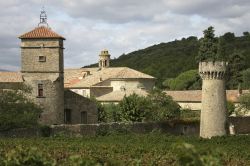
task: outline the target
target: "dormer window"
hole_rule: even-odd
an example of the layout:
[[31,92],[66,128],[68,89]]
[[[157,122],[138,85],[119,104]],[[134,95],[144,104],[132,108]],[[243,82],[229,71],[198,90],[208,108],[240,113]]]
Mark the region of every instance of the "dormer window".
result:
[[39,56],[39,62],[46,62],[46,56]]

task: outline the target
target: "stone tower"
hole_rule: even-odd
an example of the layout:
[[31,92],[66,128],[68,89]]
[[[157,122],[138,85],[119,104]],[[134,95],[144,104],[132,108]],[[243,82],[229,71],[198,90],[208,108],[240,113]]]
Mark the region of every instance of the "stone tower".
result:
[[211,62],[200,62],[199,65],[199,73],[203,81],[202,86],[202,104],[200,126],[200,136],[204,138],[210,138],[214,136],[221,136],[226,134],[227,115],[226,100],[225,82],[224,79],[227,69],[227,63],[225,62],[221,62],[217,61],[215,62],[209,61]]
[[104,49],[99,56],[100,57],[99,62],[99,67],[100,69],[109,67],[110,63],[110,55],[108,51],[109,50]]
[[40,16],[40,22],[38,26],[33,30],[20,36],[21,42],[21,70],[25,83],[31,87],[32,87],[32,93],[30,97],[39,105],[44,109],[40,119],[40,123],[49,125],[52,124],[60,124],[64,122],[64,74],[63,49],[64,51],[63,44],[64,38],[51,30],[48,26],[46,13],[43,10]]

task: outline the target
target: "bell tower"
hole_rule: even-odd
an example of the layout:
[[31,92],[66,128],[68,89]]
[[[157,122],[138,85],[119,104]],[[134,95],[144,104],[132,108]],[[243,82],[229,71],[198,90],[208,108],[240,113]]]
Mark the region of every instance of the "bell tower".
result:
[[36,28],[31,31],[24,34],[19,37],[21,40],[21,71],[26,84],[32,87],[32,94],[30,97],[39,105],[43,108],[43,112],[40,119],[40,123],[49,125],[52,124],[59,124],[63,123],[64,111],[64,72],[63,51],[64,49],[63,42],[65,38],[59,35],[50,28],[47,22],[47,17],[46,13],[43,8],[40,15],[40,22]]
[[108,68],[110,65],[110,55],[107,49],[105,49],[102,51],[101,52],[99,56],[100,57],[99,60],[99,67],[100,69],[104,68]]

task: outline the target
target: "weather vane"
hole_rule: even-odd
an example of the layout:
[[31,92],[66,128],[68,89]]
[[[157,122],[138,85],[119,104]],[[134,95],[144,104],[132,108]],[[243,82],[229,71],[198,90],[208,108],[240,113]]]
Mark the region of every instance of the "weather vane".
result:
[[46,25],[48,28],[49,26],[47,22],[47,15],[44,9],[44,6],[43,6],[41,11],[40,18],[40,23],[37,25],[40,26]]

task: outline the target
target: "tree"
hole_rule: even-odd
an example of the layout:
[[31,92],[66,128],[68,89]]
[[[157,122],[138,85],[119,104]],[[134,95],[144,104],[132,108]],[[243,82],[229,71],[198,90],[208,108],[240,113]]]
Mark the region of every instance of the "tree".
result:
[[250,33],[247,31],[245,32],[243,32],[244,37],[250,37]]
[[224,41],[230,42],[234,42],[235,40],[235,34],[230,32],[225,33],[222,37],[226,40]]
[[221,36],[218,40],[218,45],[217,56],[217,60],[218,60],[222,61],[226,59],[227,54],[226,53],[226,42],[224,38],[222,37]]
[[227,88],[230,89],[237,89],[239,85],[240,86],[243,81],[242,74],[242,72],[245,67],[245,61],[244,57],[241,52],[235,50],[233,54],[230,55],[229,60],[228,70],[227,79]]
[[101,103],[96,100],[96,98],[92,96],[90,99],[96,104],[98,113],[98,122],[107,122],[107,112],[106,112],[104,107]]
[[151,91],[147,98],[148,98],[151,104],[151,110],[147,115],[151,116],[147,118],[147,119],[155,121],[160,121],[164,120],[177,119],[180,117],[180,106],[174,101],[173,100],[171,96],[169,96],[164,92],[159,89],[155,89]]
[[27,97],[26,97],[28,92],[29,93],[27,89],[26,90],[22,89],[24,90],[11,90],[5,91],[7,90],[1,90],[0,93],[0,130],[6,130],[14,128],[31,127],[35,126],[38,124],[38,120],[40,115],[42,111],[42,109]]
[[189,70],[187,71],[182,73],[175,78],[173,79],[168,79],[163,82],[163,85],[171,90],[186,90],[197,89],[201,89],[201,79],[199,75],[197,70]]
[[123,120],[128,121],[136,122],[140,122],[144,120],[145,120],[146,115],[149,111],[150,107],[150,103],[147,99],[146,97],[140,96],[134,93],[133,94],[129,96],[125,96],[121,102],[120,101],[119,105],[121,109],[121,115]]
[[199,61],[215,61],[217,56],[217,39],[215,37],[214,32],[214,28],[211,26],[207,29],[203,31],[204,35],[204,37],[200,40],[200,44],[199,51],[197,59]]
[[250,68],[247,69],[243,71],[242,72],[242,89],[249,89],[250,87]]

